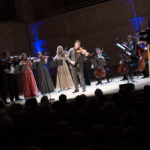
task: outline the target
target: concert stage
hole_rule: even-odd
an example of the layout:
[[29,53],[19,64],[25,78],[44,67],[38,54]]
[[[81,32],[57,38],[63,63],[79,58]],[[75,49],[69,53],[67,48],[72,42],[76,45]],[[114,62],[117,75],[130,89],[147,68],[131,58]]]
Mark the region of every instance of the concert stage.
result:
[[[65,94],[67,97],[67,99],[72,99],[76,97],[78,95],[84,94],[88,96],[89,98],[89,96],[93,96],[96,89],[99,88],[102,90],[105,95],[113,94],[118,92],[119,90],[119,85],[121,84],[125,84],[128,82],[126,81],[119,81],[123,78],[121,77],[117,77],[119,78],[114,78],[112,82],[108,83],[107,82],[106,80],[103,80],[102,85],[96,85],[97,82],[92,82],[92,85],[91,86],[87,86],[86,88],[86,92],[82,92],[82,90],[80,87],[80,92],[76,93],[73,94],[74,89],[65,90],[60,92],[56,91],[52,93],[47,95],[50,99],[50,97],[56,99],[51,101],[56,101],[58,100],[60,95],[63,94]],[[139,78],[135,77],[134,76],[134,81],[136,82],[132,83],[135,85],[135,90],[139,90],[144,88],[145,85],[150,85],[150,78],[144,78],[143,80],[141,76],[137,77]],[[25,104],[25,100],[21,100],[22,101],[17,101],[17,103]],[[42,96],[43,95],[41,95],[37,97],[38,102],[40,102],[40,100]],[[23,96],[19,96],[22,98],[23,99]]]

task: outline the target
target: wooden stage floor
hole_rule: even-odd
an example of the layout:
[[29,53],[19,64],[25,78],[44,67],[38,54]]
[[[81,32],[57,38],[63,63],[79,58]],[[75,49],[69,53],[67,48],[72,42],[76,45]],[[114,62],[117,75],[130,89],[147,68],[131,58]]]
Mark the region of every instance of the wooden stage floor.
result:
[[[86,88],[86,92],[82,92],[82,88],[80,88],[80,92],[76,93],[73,94],[74,89],[65,90],[61,91],[60,92],[56,91],[50,94],[47,94],[48,97],[51,98],[49,97],[56,99],[51,101],[56,101],[58,100],[60,95],[63,94],[65,94],[67,97],[67,99],[72,99],[76,97],[78,95],[84,94],[89,97],[89,96],[93,96],[96,89],[99,88],[102,90],[105,95],[113,94],[118,92],[119,90],[119,85],[121,84],[125,84],[128,82],[126,81],[119,81],[123,78],[121,77],[116,77],[118,78],[114,78],[112,82],[108,83],[107,82],[106,80],[103,80],[102,85],[96,85],[96,81],[94,82],[92,82],[91,86],[87,86]],[[134,77],[134,81],[136,82],[132,83],[135,85],[135,90],[139,90],[143,89],[145,85],[150,85],[150,78],[146,78],[142,79],[141,75],[140,77]],[[25,100],[23,96],[19,96],[24,100],[18,101],[16,102],[19,103],[24,104],[25,102]],[[36,97],[38,102],[40,102],[40,100],[43,95],[39,95],[41,96]]]

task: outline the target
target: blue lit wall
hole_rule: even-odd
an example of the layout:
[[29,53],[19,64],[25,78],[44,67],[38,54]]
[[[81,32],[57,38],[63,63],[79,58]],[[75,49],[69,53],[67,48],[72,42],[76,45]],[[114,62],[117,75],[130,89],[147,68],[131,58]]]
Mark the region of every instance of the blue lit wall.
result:
[[41,23],[42,22],[38,22],[38,23],[31,24],[31,31],[33,36],[32,43],[33,50],[34,54],[37,54],[39,52],[43,52],[47,49],[44,47],[46,43],[46,40],[40,40],[39,37],[38,30],[39,32],[39,27]]
[[144,20],[144,18],[142,17],[137,17],[136,10],[134,2],[134,0],[128,0],[129,4],[130,2],[132,6],[132,10],[133,12],[134,18],[131,19],[131,21],[132,21],[135,28],[135,29],[140,31],[140,27],[142,24]]

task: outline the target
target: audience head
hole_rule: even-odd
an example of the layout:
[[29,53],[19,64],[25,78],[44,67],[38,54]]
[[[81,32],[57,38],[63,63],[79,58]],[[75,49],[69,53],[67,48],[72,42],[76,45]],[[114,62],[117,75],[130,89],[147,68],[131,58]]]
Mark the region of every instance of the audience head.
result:
[[41,105],[43,103],[48,103],[49,101],[47,96],[43,96],[41,99],[41,103],[40,101]]
[[63,94],[62,93],[59,97],[60,104],[61,103],[66,103],[67,101],[67,96]]
[[12,118],[6,115],[4,116],[0,119],[0,127],[5,129],[9,129],[13,127],[13,122]]
[[30,98],[26,100],[25,104],[25,108],[29,110],[33,110],[37,109],[38,104],[36,98]]
[[103,93],[101,89],[96,89],[95,92],[95,96],[102,104],[104,101]]

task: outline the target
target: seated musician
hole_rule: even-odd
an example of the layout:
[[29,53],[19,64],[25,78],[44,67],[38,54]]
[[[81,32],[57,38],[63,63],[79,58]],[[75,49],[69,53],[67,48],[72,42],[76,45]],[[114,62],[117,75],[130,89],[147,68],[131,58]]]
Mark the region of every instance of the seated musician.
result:
[[[96,50],[96,54],[98,54],[93,58],[95,59],[99,58],[103,58],[105,63],[105,66],[104,66],[106,73],[107,82],[109,83],[110,81],[110,77],[112,77],[112,75],[111,71],[109,67],[109,62],[110,58],[106,55],[108,54],[103,53],[103,50],[99,48],[94,49]],[[101,79],[100,78],[98,79],[97,77],[98,82],[97,85],[102,83]],[[92,64],[91,68],[93,69],[94,67]]]
[[[123,46],[126,47],[126,56],[127,54],[130,58],[129,67],[129,76],[131,81],[133,81],[133,77],[135,70],[136,69],[138,64],[138,60],[136,54],[136,45],[137,41],[132,39],[134,38],[130,35],[128,35],[127,38],[127,42],[124,43]],[[125,75],[124,78],[126,77]]]

